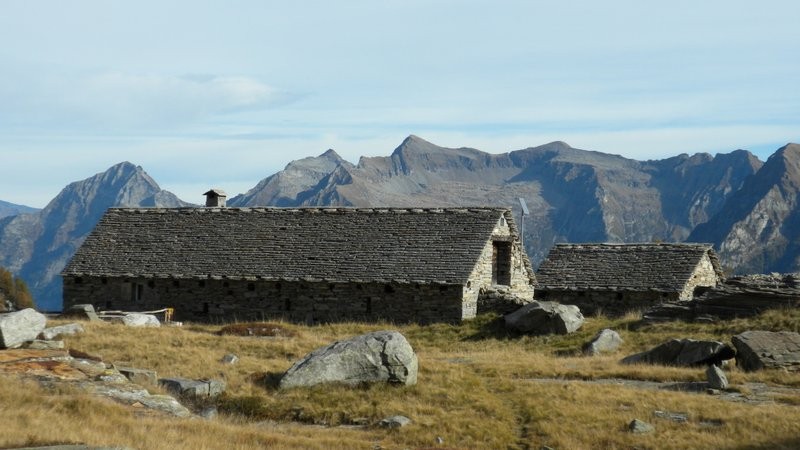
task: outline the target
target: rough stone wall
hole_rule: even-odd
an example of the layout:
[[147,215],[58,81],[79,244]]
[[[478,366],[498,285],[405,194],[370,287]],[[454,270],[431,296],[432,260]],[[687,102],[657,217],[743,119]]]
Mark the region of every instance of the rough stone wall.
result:
[[[222,322],[236,320],[258,320],[279,318],[296,322],[330,322],[360,320],[373,321],[384,319],[399,322],[456,322],[475,315],[463,316],[470,311],[462,308],[462,285],[452,285],[399,283],[338,283],[299,281],[285,281],[200,279],[68,277],[64,278],[64,306],[89,302],[99,310],[116,310],[145,311],[171,307],[175,308],[175,321]],[[133,301],[132,291],[137,283],[142,286],[141,301]]]
[[[499,287],[505,292],[515,297],[529,302],[533,300],[533,285],[525,266],[525,260],[527,256],[522,249],[520,243],[513,234],[505,218],[500,218],[494,228],[492,238],[486,244],[464,288],[464,318],[474,317],[478,310],[479,297],[484,293],[497,291]],[[495,240],[511,243],[511,282],[508,286],[492,286],[493,244]],[[482,301],[481,313],[485,311],[490,302]]]
[[662,303],[678,301],[678,293],[651,291],[610,291],[606,290],[570,291],[555,290],[547,291],[537,290],[536,300],[554,301],[564,304],[577,305],[584,315],[592,315],[602,313],[612,316],[623,315],[630,311],[640,311]]
[[704,286],[715,287],[720,280],[714,269],[711,261],[707,254],[705,254],[698,263],[685,287],[681,293],[679,299],[687,301],[693,299],[695,287]]

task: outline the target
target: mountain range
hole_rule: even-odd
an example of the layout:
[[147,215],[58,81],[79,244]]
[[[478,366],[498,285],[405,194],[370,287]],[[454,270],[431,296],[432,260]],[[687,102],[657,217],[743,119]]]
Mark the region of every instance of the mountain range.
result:
[[[555,242],[627,242],[688,241],[713,243],[728,270],[739,273],[748,272],[795,271],[800,269],[797,248],[800,229],[798,194],[800,187],[800,146],[792,143],[778,150],[764,163],[748,151],[738,150],[725,154],[684,154],[661,160],[639,161],[605,153],[576,149],[560,141],[502,154],[491,154],[470,148],[443,148],[411,135],[388,157],[362,157],[355,165],[343,159],[333,150],[291,162],[284,169],[263,179],[247,192],[229,199],[228,206],[403,206],[407,207],[489,205],[513,206],[519,224],[524,226],[524,245],[536,266]],[[0,264],[27,281],[41,310],[58,310],[61,304],[60,270],[109,206],[149,206],[172,207],[192,206],[159,187],[141,168],[126,161],[88,179],[70,184],[42,210],[0,218]],[[519,198],[526,200],[530,214],[520,217]]]

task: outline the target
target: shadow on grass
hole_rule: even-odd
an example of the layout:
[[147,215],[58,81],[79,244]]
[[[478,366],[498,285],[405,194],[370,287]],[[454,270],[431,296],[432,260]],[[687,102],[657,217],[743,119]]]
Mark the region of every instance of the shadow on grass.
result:
[[523,334],[510,331],[506,328],[504,318],[501,316],[495,317],[490,320],[484,320],[477,327],[475,332],[463,338],[463,341],[474,342],[488,339],[509,340],[520,338]]
[[279,388],[280,381],[284,374],[284,372],[262,372],[260,373],[256,373],[250,376],[251,383],[257,387],[259,387],[271,392],[273,391],[277,391]]

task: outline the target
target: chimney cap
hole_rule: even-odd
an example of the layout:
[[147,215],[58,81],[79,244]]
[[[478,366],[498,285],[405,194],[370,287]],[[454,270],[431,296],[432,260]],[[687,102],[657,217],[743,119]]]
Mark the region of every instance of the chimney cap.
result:
[[203,194],[203,195],[207,196],[211,195],[212,196],[216,196],[225,197],[228,195],[222,190],[217,188],[213,188],[208,191]]

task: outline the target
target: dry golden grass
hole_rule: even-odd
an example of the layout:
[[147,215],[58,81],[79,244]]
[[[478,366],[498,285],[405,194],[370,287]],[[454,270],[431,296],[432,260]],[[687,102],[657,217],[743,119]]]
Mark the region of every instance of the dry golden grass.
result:
[[[774,404],[737,404],[702,394],[640,389],[623,385],[578,382],[542,383],[534,379],[594,380],[610,378],[683,382],[704,380],[703,369],[618,364],[622,356],[649,348],[670,338],[691,337],[728,341],[733,334],[750,329],[789,329],[800,324],[799,312],[775,312],[757,318],[714,325],[688,324],[663,324],[636,329],[636,315],[613,319],[594,317],[579,332],[569,336],[508,336],[490,315],[459,325],[332,324],[309,327],[281,322],[280,327],[294,333],[294,337],[249,337],[219,334],[221,326],[192,324],[181,328],[126,328],[120,325],[89,323],[85,334],[67,338],[68,347],[103,356],[104,361],[157,370],[159,375],[225,379],[229,391],[217,402],[223,414],[213,421],[164,418],[67,389],[51,392],[28,382],[4,379],[0,385],[0,446],[62,442],[128,446],[141,449],[206,448],[409,448],[538,448],[544,445],[561,449],[604,448],[800,448],[796,425],[800,420],[800,397],[790,391],[776,396]],[[331,386],[280,391],[273,387],[280,374],[306,353],[332,341],[380,329],[397,329],[405,335],[418,353],[420,370],[416,387],[371,386],[358,388]],[[618,330],[626,341],[618,355],[588,358],[576,351],[600,329],[608,327]],[[756,381],[800,387],[800,375],[776,371],[747,374],[733,367],[727,372],[733,384]],[[400,430],[384,430],[374,425],[381,419],[398,413],[411,417],[413,424]],[[656,425],[656,433],[635,436],[624,429],[635,417]],[[655,410],[688,413],[688,423],[676,423],[652,416]],[[236,353],[241,360],[233,366],[218,362],[227,353]],[[337,426],[367,422],[363,430]]]

